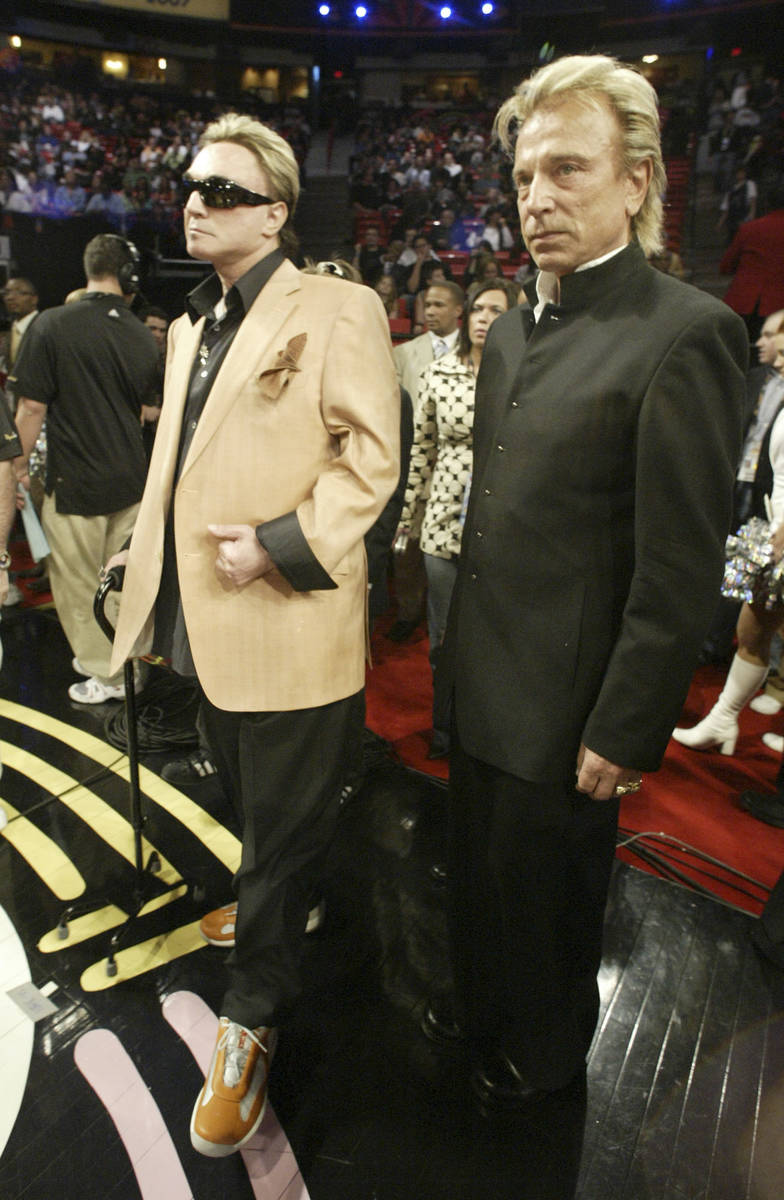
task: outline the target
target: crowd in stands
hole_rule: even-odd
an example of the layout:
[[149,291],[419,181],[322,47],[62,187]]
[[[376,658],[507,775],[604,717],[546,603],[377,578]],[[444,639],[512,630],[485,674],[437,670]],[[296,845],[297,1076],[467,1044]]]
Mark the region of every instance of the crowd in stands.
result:
[[[181,238],[183,200],[180,181],[195,153],[196,143],[206,124],[228,106],[202,97],[194,106],[193,96],[158,95],[128,87],[103,87],[84,92],[55,85],[32,71],[0,72],[0,200],[3,212],[54,218],[93,215],[105,218],[117,231],[144,243],[146,232],[164,239],[167,249],[174,250]],[[288,139],[302,170],[310,141],[310,129],[299,107],[271,107],[243,97],[242,108],[258,116]]]
[[522,282],[531,266],[520,235],[508,163],[490,137],[491,114],[480,110],[467,116],[428,113],[409,119],[394,110],[384,110],[367,117],[359,124],[351,167],[350,198],[354,216],[355,264],[367,284],[381,289],[394,336],[416,335],[423,330],[423,298],[428,286],[445,278],[466,287],[498,276]]

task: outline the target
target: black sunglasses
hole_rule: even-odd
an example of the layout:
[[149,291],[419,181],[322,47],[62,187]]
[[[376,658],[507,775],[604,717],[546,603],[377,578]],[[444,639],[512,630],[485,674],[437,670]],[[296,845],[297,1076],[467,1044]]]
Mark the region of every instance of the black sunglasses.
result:
[[186,203],[192,192],[197,191],[202,201],[207,207],[219,209],[231,209],[241,205],[257,206],[277,203],[272,198],[250,190],[226,178],[218,176],[211,176],[206,179],[198,180],[185,176],[181,179]]

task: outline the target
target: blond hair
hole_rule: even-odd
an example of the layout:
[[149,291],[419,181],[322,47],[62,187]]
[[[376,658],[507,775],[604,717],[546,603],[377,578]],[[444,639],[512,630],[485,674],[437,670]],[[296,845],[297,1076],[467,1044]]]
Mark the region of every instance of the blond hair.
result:
[[299,168],[290,144],[276,131],[247,115],[232,112],[221,116],[207,126],[199,140],[199,149],[216,143],[227,142],[242,146],[252,153],[263,170],[268,181],[270,193],[275,200],[284,202],[287,207],[287,217],[279,235],[282,248],[290,255],[297,253],[298,241],[292,224],[300,189]]
[[660,252],[663,242],[663,196],[666,189],[666,174],[661,150],[660,123],[656,93],[641,73],[634,68],[620,64],[615,58],[601,55],[576,55],[562,58],[536,71],[519,85],[514,94],[503,104],[496,117],[494,131],[508,154],[513,155],[518,131],[539,107],[553,107],[574,96],[590,103],[606,102],[618,121],[621,137],[620,166],[626,174],[646,160],[652,161],[652,177],[640,210],[631,219],[631,231],[647,256]]

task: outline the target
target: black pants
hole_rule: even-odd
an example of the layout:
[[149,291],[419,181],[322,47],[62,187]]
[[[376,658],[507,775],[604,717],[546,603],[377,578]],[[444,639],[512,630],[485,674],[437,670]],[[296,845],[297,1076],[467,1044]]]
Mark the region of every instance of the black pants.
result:
[[350,759],[351,742],[361,736],[364,692],[323,706],[287,712],[239,713],[217,709],[205,699],[203,712],[208,741],[221,777],[229,781],[235,803],[242,807],[242,862],[234,880],[238,904],[235,951],[229,957],[230,984],[220,1013],[247,1027],[278,1024],[284,1021],[300,991],[300,965],[309,901],[337,825],[342,781]]
[[584,1065],[598,1016],[597,972],[600,968],[604,909],[615,850],[618,802],[594,802],[568,785],[528,783],[468,755],[453,741],[450,769],[450,809],[448,859],[450,899],[450,941],[458,1011],[474,1046],[502,1049],[530,1084],[550,1091],[566,1085]]

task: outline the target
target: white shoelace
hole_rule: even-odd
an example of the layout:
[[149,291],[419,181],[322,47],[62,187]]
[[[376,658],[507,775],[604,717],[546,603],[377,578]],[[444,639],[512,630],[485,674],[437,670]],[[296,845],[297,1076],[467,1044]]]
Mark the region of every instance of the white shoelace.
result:
[[224,1059],[223,1082],[227,1087],[234,1088],[239,1083],[245,1068],[252,1044],[255,1043],[263,1053],[268,1054],[267,1047],[261,1039],[261,1031],[266,1032],[266,1027],[262,1027],[258,1033],[231,1021],[219,1039],[218,1050],[224,1049]]

